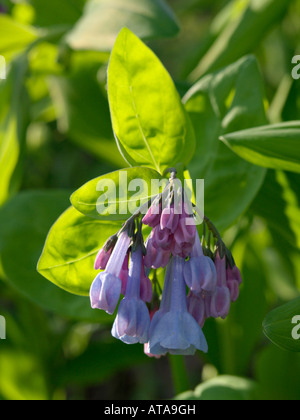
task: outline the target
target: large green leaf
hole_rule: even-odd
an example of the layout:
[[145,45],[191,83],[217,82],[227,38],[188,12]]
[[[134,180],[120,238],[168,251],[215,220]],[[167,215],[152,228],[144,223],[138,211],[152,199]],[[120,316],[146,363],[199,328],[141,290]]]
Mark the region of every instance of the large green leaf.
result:
[[27,117],[27,94],[24,85],[24,80],[27,68],[27,61],[25,57],[21,56],[11,64],[11,68],[6,80],[0,82],[0,174],[0,207],[16,188],[18,183],[18,178],[16,171],[19,161],[19,157],[22,152],[25,136]]
[[111,56],[108,73],[108,93],[113,127],[118,144],[123,155],[131,166],[148,166],[161,172],[168,167],[180,164],[187,164],[194,155],[194,135],[192,126],[171,77],[153,52],[129,30],[125,28],[121,32],[116,42]]
[[196,178],[205,179],[205,211],[208,217],[212,219],[219,229],[223,230],[233,223],[247,208],[256,195],[263,182],[266,170],[252,165],[240,158],[219,141],[220,135],[247,127],[259,126],[266,123],[263,101],[264,93],[262,82],[256,59],[250,56],[241,59],[237,62],[214,74],[206,76],[193,86],[184,99],[195,129],[197,143],[195,156],[189,167],[192,177]]
[[264,320],[263,324],[264,332],[271,341],[278,346],[289,351],[300,352],[300,326],[299,328],[300,321],[300,297],[271,311]]
[[161,191],[151,187],[156,184],[153,181],[161,182],[162,178],[159,173],[152,169],[136,167],[138,168],[132,168],[124,169],[107,174],[92,180],[87,183],[74,193],[71,197],[72,205],[80,212],[92,218],[106,221],[109,220],[127,220],[135,211],[141,205],[147,202]]
[[300,121],[284,123],[253,128],[227,134],[221,137],[222,141],[238,155],[244,159],[254,164],[267,168],[285,170],[300,173]]
[[137,34],[140,38],[144,39],[175,36],[179,30],[176,18],[172,11],[163,0],[90,0],[87,4],[83,15],[68,35],[67,34],[66,40],[73,49],[85,49],[90,50],[111,51],[118,34],[123,27],[127,27]]
[[[1,270],[9,284],[30,300],[51,311],[70,318],[103,322],[111,321],[102,311],[93,311],[90,307],[89,299],[72,295],[60,289],[44,279],[35,269],[48,232],[52,224],[68,205],[69,199],[69,193],[64,191],[53,191],[43,192],[38,191],[34,192],[22,192],[7,202],[0,210],[0,262]],[[89,272],[92,279],[94,275],[92,260]],[[88,272],[82,271],[77,276],[88,276]],[[84,237],[75,239],[84,241]],[[101,245],[101,237],[99,245]]]
[[214,400],[223,400],[242,401],[253,400],[257,398],[257,385],[254,381],[244,378],[226,375],[222,376],[219,376],[203,383],[197,387],[194,391],[191,391],[181,394],[174,399],[177,400],[207,400],[205,401]]
[[38,263],[38,270],[43,276],[61,288],[71,293],[86,296],[89,294],[90,287],[96,275],[94,268],[94,261],[97,254],[108,238],[118,232],[121,226],[121,223],[106,222],[92,219],[81,214],[75,209],[71,207],[58,219],[51,229],[46,241],[43,252]]
[[236,2],[235,7],[232,13],[232,17],[208,50],[201,59],[199,63],[190,76],[191,80],[196,80],[208,72],[214,71],[233,62],[243,55],[254,52],[261,41],[273,26],[280,20],[287,10],[292,0],[249,0],[246,8],[245,1],[241,0]]

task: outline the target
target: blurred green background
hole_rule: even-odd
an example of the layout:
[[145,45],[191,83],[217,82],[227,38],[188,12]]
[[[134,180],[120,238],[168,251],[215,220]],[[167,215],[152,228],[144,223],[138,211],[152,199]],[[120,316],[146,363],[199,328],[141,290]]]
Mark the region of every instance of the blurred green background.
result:
[[[300,176],[292,173],[269,170],[258,193],[250,205],[224,233],[224,237],[242,271],[244,281],[240,298],[233,306],[227,321],[209,320],[204,328],[210,349],[208,355],[197,354],[193,357],[171,357],[158,360],[146,358],[142,346],[127,346],[112,339],[110,333],[112,318],[90,310],[88,299],[70,295],[54,286],[36,272],[36,265],[48,231],[57,218],[69,205],[69,194],[88,180],[127,165],[119,153],[113,137],[106,92],[106,71],[111,47],[121,26],[128,26],[147,42],[170,72],[182,97],[197,79],[237,61],[246,54],[254,54],[259,63],[265,90],[265,106],[269,122],[274,123],[300,119],[300,81],[291,79],[292,59],[300,50],[300,0],[169,0],[167,10],[164,3],[157,1],[157,10],[145,0],[100,1],[94,0],[52,0],[1,1],[0,18],[0,54],[6,58],[8,78],[0,83],[0,314],[6,317],[8,339],[0,341],[0,399],[169,399],[181,394],[181,398],[216,399],[300,399],[300,356],[271,344],[263,332],[262,322],[270,310],[299,297],[300,283],[300,211],[299,206]],[[138,9],[142,6],[151,10],[149,19]],[[124,11],[126,2],[131,5]]]

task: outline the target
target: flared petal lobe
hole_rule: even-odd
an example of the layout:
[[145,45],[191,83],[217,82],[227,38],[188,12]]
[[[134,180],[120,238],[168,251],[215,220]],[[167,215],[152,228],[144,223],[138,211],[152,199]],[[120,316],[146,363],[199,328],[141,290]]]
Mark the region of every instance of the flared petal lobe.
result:
[[91,304],[93,309],[100,309],[105,311],[109,314],[113,314],[118,304],[121,292],[121,281],[118,277],[108,273],[104,272],[98,274],[91,287],[90,294]]

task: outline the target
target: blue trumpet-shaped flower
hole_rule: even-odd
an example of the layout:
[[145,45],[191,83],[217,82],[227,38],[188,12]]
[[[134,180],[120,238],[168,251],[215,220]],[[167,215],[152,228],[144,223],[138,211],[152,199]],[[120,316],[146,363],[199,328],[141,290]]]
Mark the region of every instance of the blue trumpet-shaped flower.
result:
[[153,319],[150,329],[149,352],[154,355],[160,355],[168,352],[172,354],[193,355],[197,349],[207,353],[208,349],[206,340],[201,328],[192,316],[187,312],[187,301],[186,288],[183,271],[185,261],[182,257],[174,256],[170,262],[171,267],[168,268],[164,289],[162,305],[163,306]]
[[98,274],[93,283],[90,290],[90,295],[91,305],[94,310],[95,308],[104,310],[109,314],[113,314],[117,306],[120,297],[122,284],[119,277],[125,257],[126,257],[127,251],[130,245],[131,239],[125,230],[120,236],[111,255],[106,267],[105,271]]
[[142,248],[138,246],[138,249],[131,254],[131,258],[125,298],[121,302],[118,311],[117,316],[112,329],[112,334],[114,337],[119,339],[127,344],[144,343],[148,342],[148,336],[150,324],[150,317],[148,308],[140,296],[142,269]]

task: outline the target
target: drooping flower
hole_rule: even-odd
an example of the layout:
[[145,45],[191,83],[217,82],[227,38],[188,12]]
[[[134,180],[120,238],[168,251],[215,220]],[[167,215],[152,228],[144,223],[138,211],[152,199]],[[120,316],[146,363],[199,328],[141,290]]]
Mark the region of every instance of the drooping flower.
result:
[[242,279],[241,274],[237,266],[235,265],[232,269],[230,265],[229,265],[226,272],[226,283],[231,295],[231,301],[235,303],[239,296],[239,289],[241,282],[242,284]]
[[98,274],[91,286],[90,293],[91,306],[94,310],[95,308],[104,310],[111,315],[115,310],[120,297],[122,284],[119,276],[129,247],[131,242],[131,239],[126,231],[123,231],[120,235],[107,264],[105,271]]
[[160,223],[161,211],[161,204],[160,204],[156,201],[154,201],[152,205],[150,207],[148,211],[144,217],[143,217],[142,221],[144,225],[148,225],[150,227],[155,228]]
[[174,234],[176,231],[179,222],[180,216],[179,212],[177,212],[174,205],[171,205],[171,206],[164,208],[161,214],[160,223],[160,227],[163,232],[166,228],[170,233]]
[[158,249],[153,246],[153,243],[152,234],[151,234],[146,243],[146,255],[144,259],[144,263],[146,267],[151,268],[157,269],[161,267],[163,268],[166,267],[169,261],[170,257],[170,250]]
[[112,251],[112,249],[109,249],[107,252],[103,247],[99,252],[96,257],[94,266],[95,270],[105,270],[106,267],[111,255]]
[[112,330],[112,334],[114,337],[119,339],[127,344],[144,343],[148,342],[148,336],[150,324],[150,317],[148,309],[144,301],[140,297],[142,266],[142,250],[140,246],[138,249],[131,253],[131,258],[126,292],[125,297],[120,303],[117,315]]
[[203,292],[211,294],[215,291],[217,283],[217,276],[216,269],[214,263],[210,257],[204,256],[198,233],[196,233],[196,237],[194,245],[189,257],[189,260],[185,262],[184,271],[184,276],[186,283],[190,290],[194,293],[199,293]]
[[150,329],[149,352],[154,355],[159,355],[168,352],[172,354],[193,355],[197,349],[207,353],[208,348],[206,340],[201,328],[192,316],[187,312],[187,299],[185,282],[183,276],[184,259],[176,256],[170,261],[171,267],[170,281],[164,284],[164,288],[166,288],[164,306],[169,307],[166,312],[163,312],[154,317],[152,321],[154,324]]
[[210,308],[210,316],[216,318],[220,317],[220,318],[224,319],[228,316],[230,308],[231,302],[231,297],[230,292],[227,286],[226,279],[226,259],[225,255],[221,260],[219,253],[218,252],[215,260],[215,264],[217,273],[217,286],[215,291],[211,297]]

